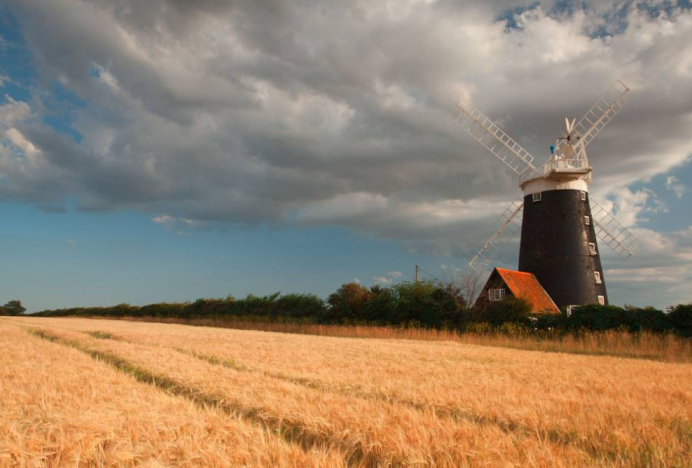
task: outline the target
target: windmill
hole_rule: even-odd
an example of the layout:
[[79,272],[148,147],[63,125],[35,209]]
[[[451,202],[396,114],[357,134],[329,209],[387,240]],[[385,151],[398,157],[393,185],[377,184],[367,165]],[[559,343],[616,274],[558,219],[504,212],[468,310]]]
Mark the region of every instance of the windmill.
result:
[[470,266],[480,272],[485,272],[502,244],[512,240],[520,231],[519,271],[532,273],[550,296],[558,307],[596,303],[607,304],[608,300],[597,240],[601,240],[622,257],[629,257],[639,248],[640,242],[610,214],[589,196],[588,186],[592,179],[592,169],[587,158],[586,147],[623,107],[632,95],[629,89],[621,80],[616,80],[606,92],[579,121],[566,119],[566,131],[551,147],[551,155],[542,166],[535,166],[533,156],[467,101],[462,100],[457,106],[461,111],[454,121],[519,175],[518,180],[522,195],[511,204],[494,224],[490,238],[470,262]]

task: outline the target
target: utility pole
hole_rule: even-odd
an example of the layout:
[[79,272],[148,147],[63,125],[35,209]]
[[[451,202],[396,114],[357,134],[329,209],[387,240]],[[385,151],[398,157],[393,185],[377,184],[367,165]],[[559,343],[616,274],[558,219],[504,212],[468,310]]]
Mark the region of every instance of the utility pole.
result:
[[420,269],[418,265],[416,263],[415,268],[415,283],[418,283],[419,281],[419,269]]

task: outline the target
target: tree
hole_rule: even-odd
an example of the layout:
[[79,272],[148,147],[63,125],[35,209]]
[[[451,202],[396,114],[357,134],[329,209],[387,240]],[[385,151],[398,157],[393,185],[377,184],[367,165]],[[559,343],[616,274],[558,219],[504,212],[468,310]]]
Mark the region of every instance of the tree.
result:
[[453,282],[456,286],[459,292],[463,297],[467,306],[470,307],[473,305],[475,300],[480,293],[484,285],[481,280],[483,279],[480,274],[473,270],[469,270],[460,274],[459,274]]
[[688,304],[681,304],[674,306],[668,307],[668,318],[677,333],[683,336],[692,337],[692,303]]
[[10,315],[12,316],[21,315],[27,310],[22,306],[21,301],[14,300],[8,302],[2,307],[0,307],[0,315]]
[[327,314],[327,321],[331,323],[341,323],[343,322],[365,320],[363,306],[371,297],[371,294],[369,290],[360,284],[352,282],[343,285],[335,292],[330,295],[327,300],[329,307]]
[[437,287],[437,283],[427,280],[422,280],[418,282],[403,282],[396,285],[392,286],[396,299],[396,303],[390,321],[396,324],[422,325],[429,326],[429,319],[435,315],[436,307],[432,298],[433,293]]
[[392,316],[396,301],[394,294],[390,288],[385,288],[379,285],[373,285],[369,291],[368,300],[363,303],[362,308],[362,315],[365,322],[376,323],[383,325],[389,324],[389,321]]

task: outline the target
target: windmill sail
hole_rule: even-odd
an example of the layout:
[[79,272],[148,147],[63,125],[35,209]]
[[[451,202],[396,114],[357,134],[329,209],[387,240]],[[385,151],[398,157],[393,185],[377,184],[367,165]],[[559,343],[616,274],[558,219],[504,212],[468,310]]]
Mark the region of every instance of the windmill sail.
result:
[[[579,141],[576,146],[586,147],[596,136],[624,106],[628,101],[631,96],[630,90],[622,81],[617,79],[606,92],[577,123],[570,126],[568,121],[568,133],[575,132],[579,137]],[[556,149],[556,153],[561,154],[566,148],[567,140],[562,140]]]
[[523,174],[525,171],[535,169],[533,162],[533,156],[510,137],[487,117],[466,101],[462,100],[457,106],[461,111],[454,121],[519,175]]
[[492,233],[488,240],[474,257],[469,264],[477,273],[482,274],[488,270],[490,265],[497,257],[501,252],[502,247],[513,240],[521,231],[523,203],[523,198],[517,197],[493,224],[489,232]]
[[591,199],[592,216],[598,238],[605,243],[616,253],[622,258],[626,258],[632,256],[641,246],[641,242],[626,228],[620,223],[598,203]]

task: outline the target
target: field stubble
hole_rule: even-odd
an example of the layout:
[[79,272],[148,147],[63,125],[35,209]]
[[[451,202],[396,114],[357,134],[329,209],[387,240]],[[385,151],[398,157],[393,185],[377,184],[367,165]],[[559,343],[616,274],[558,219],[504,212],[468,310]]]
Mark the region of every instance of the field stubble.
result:
[[[336,338],[118,321],[22,318],[3,321],[5,328],[34,330],[34,336],[26,335],[30,346],[53,346],[100,367],[107,363],[121,371],[109,370],[139,388],[155,392],[146,382],[178,397],[176,401],[194,402],[221,419],[224,415],[263,434],[279,448],[297,450],[318,466],[450,466],[691,466],[692,435],[692,365],[616,358],[533,352],[446,342]],[[252,454],[254,442],[236,444]]]

